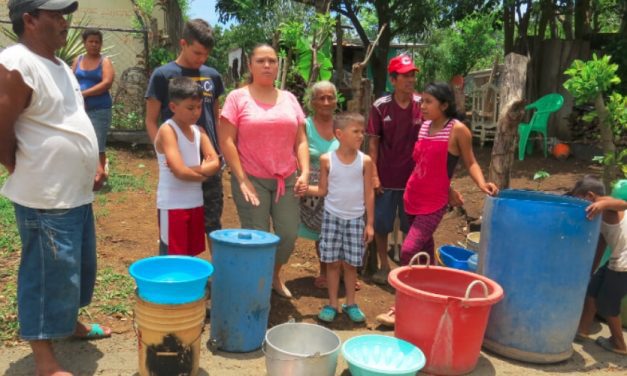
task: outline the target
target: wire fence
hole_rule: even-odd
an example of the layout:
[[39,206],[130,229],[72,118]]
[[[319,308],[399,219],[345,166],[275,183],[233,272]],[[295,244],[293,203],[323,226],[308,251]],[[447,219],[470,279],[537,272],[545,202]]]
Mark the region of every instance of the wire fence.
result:
[[[146,59],[148,58],[147,43],[146,44],[147,32],[142,30],[96,26],[71,26],[70,28],[79,30],[93,28],[101,31],[103,35],[103,54],[109,57],[113,64],[115,72],[115,79],[111,91],[114,102],[114,119],[112,129],[138,130],[143,128],[144,100],[144,95],[147,83]],[[16,43],[3,33],[0,33],[0,50]],[[10,30],[12,23],[8,20],[0,19],[0,26]]]

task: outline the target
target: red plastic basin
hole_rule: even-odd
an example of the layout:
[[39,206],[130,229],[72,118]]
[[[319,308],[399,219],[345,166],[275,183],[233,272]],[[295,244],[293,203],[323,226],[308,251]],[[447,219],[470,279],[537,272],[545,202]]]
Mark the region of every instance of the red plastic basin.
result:
[[396,288],[395,319],[395,336],[411,343],[422,349],[427,359],[423,372],[440,375],[461,375],[472,371],[477,363],[491,307],[503,298],[503,290],[499,284],[483,276],[473,273],[444,267],[432,266],[412,265],[395,269],[389,275],[388,279],[391,285]]

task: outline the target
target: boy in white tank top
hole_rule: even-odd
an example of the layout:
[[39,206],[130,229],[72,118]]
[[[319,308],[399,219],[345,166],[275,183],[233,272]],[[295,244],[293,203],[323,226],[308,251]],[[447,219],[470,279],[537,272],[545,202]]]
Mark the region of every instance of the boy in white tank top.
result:
[[365,119],[361,115],[354,113],[344,113],[336,116],[334,122],[334,133],[339,142],[339,147],[336,151],[322,155],[320,159],[320,177],[318,186],[310,186],[307,195],[326,196],[320,239],[320,257],[322,262],[326,263],[329,304],[324,306],[318,316],[321,321],[333,322],[339,310],[338,294],[340,279],[340,274],[343,268],[344,282],[346,289],[346,303],[342,305],[342,310],[353,322],[365,322],[365,316],[356,303],[354,286],[357,278],[357,267],[362,265],[366,244],[372,240],[374,235],[374,191],[372,185],[373,164],[370,157],[359,151],[364,139]]
[[159,217],[160,241],[160,254],[196,256],[205,250],[205,240],[203,198],[201,183],[219,170],[220,163],[216,153],[204,129],[194,124],[200,117],[202,109],[202,89],[189,77],[176,77],[170,81],[168,88],[170,101],[169,106],[174,115],[159,128],[155,140],[155,146],[159,167],[159,179],[157,193],[157,205]]
[[[571,193],[574,196],[593,202],[586,209],[587,218],[591,219],[598,215],[602,215],[601,232],[592,268],[593,274],[588,286],[582,314],[576,336],[577,340],[585,340],[589,338],[589,333],[594,317],[597,313],[604,317],[610,330],[611,337],[598,337],[595,342],[605,349],[618,354],[627,355],[627,349],[623,335],[620,315],[621,301],[627,294],[627,219],[624,214],[627,207],[626,201],[606,196],[604,185],[597,179],[589,175],[578,181]],[[599,263],[607,244],[613,250],[608,263],[599,268]]]

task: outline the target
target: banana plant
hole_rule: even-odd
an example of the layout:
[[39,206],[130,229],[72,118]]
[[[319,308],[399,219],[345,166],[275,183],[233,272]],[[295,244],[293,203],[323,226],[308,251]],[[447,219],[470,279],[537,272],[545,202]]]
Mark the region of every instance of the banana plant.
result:
[[295,59],[295,69],[303,78],[307,83],[308,87],[319,80],[329,80],[332,76],[333,67],[332,56],[332,44],[331,37],[335,24],[335,19],[326,14],[316,14],[310,24],[306,25],[301,22],[290,22],[282,24],[279,29],[281,35],[280,40],[282,45],[286,51],[281,78],[283,85],[293,55]]

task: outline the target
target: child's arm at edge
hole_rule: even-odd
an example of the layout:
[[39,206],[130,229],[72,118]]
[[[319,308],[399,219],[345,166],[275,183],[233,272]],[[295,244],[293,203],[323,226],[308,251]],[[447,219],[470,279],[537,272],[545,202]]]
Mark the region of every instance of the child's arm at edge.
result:
[[323,197],[327,195],[328,191],[328,186],[329,164],[329,154],[323,154],[320,158],[320,170],[319,181],[317,186],[313,185],[309,185],[307,190],[306,195]]
[[586,214],[589,220],[593,218],[604,211],[608,211],[621,212],[627,210],[627,201],[619,199],[614,198],[609,196],[600,197],[586,208]]
[[200,132],[201,142],[200,148],[203,159],[200,166],[189,167],[193,170],[207,177],[212,176],[218,172],[220,168],[220,161],[215,150],[204,129],[199,127]]
[[364,242],[367,244],[373,240],[374,234],[374,188],[373,184],[374,164],[372,160],[368,155],[364,155],[364,200],[366,211],[366,225],[364,231]]
[[165,122],[158,130],[155,140],[155,147],[158,152],[165,154],[168,167],[172,172],[176,178],[186,181],[195,181],[200,182],[204,181],[206,177],[193,169],[185,165],[179,150],[176,135],[173,129]]

